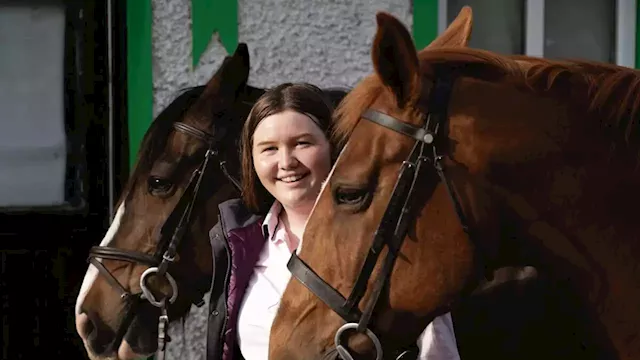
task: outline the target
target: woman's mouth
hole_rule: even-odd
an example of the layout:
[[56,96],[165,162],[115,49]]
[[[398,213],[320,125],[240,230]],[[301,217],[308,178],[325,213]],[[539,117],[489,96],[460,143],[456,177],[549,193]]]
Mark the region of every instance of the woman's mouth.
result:
[[278,179],[278,180],[283,182],[286,183],[294,183],[299,181],[308,176],[309,173],[304,173],[306,174],[300,174],[283,177]]

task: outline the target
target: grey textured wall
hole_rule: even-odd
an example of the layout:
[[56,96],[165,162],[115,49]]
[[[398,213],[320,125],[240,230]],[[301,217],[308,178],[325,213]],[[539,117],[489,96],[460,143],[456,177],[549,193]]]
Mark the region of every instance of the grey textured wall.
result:
[[[351,86],[371,71],[370,47],[375,31],[375,12],[387,11],[395,15],[409,28],[412,24],[411,12],[412,0],[239,0],[239,41],[247,43],[251,57],[251,68],[250,83],[256,86],[270,87],[286,81],[307,81],[322,86]],[[185,87],[204,83],[220,65],[226,52],[215,36],[195,70],[192,69],[191,50],[191,39],[190,0],[153,0],[154,21],[153,32],[153,69],[155,100],[154,107],[155,114],[170,102],[179,90]]]
[[[239,41],[247,43],[251,57],[250,85],[264,87],[271,87],[286,81],[306,81],[321,86],[353,86],[364,76],[371,72],[370,47],[375,31],[375,13],[381,10],[390,12],[410,27],[412,0],[239,0]],[[226,52],[215,36],[208,49],[195,70],[191,66],[190,0],[153,0],[153,55],[154,111],[155,115],[172,100],[182,88],[205,83],[220,65]],[[168,349],[168,359],[205,359],[206,319],[208,304],[199,309],[194,307],[184,324],[174,322],[170,330],[173,340]]]

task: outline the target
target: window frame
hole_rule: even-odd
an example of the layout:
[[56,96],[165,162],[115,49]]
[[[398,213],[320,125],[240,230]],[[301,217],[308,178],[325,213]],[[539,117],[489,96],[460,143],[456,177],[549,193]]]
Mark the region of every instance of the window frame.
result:
[[[128,159],[128,149],[113,144],[127,144],[126,98],[126,42],[124,14],[126,0],[111,0],[99,3],[69,0],[63,0],[65,8],[64,53],[64,94],[64,123],[66,140],[65,203],[58,205],[0,206],[0,215],[21,215],[25,214],[42,215],[60,214],[71,215],[85,215],[94,212],[94,208],[106,206],[108,213],[112,214],[117,195],[129,173],[124,159]],[[28,4],[45,4],[47,0],[28,0]],[[4,3],[10,5],[25,5],[25,0]],[[99,18],[87,19],[99,12]]]
[[[638,11],[636,0],[616,0],[615,39],[615,64],[632,68],[636,67],[636,49],[637,15]],[[525,38],[525,51],[524,55],[539,57],[544,57],[544,20],[545,0],[525,0],[524,28]],[[440,35],[446,28],[447,24],[447,0],[438,0],[438,32]]]

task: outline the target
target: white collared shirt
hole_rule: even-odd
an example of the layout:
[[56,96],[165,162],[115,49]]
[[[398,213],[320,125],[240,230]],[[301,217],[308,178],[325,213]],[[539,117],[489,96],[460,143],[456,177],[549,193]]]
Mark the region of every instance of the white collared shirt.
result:
[[[282,207],[280,203],[275,201],[263,221],[263,232],[267,239],[255,267],[239,309],[237,329],[238,344],[245,360],[268,360],[270,329],[275,317],[282,296],[291,276],[286,266],[294,249],[299,245],[290,239],[279,217]],[[419,355],[419,360],[459,360],[453,325],[450,312],[434,319],[418,339]]]

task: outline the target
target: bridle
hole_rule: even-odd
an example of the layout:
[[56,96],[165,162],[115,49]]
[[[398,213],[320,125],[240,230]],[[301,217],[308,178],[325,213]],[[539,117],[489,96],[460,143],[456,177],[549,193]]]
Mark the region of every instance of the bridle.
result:
[[[169,320],[167,311],[168,305],[174,303],[178,295],[178,288],[176,280],[169,272],[169,266],[174,263],[178,252],[178,248],[191,222],[192,211],[195,205],[200,199],[200,187],[205,176],[212,167],[211,164],[216,160],[225,177],[241,192],[240,182],[229,173],[226,166],[226,161],[217,146],[224,137],[229,126],[216,126],[215,136],[183,122],[176,122],[172,124],[174,130],[191,136],[205,143],[208,147],[200,164],[194,171],[187,186],[178,202],[164,223],[161,230],[158,245],[153,255],[135,251],[124,250],[106,246],[95,246],[90,249],[88,261],[98,269],[99,273],[103,275],[113,288],[117,290],[124,301],[131,303],[129,313],[119,327],[118,334],[122,334],[129,326],[132,319],[133,308],[142,300],[146,300],[154,306],[160,309],[158,328],[158,347],[156,358],[160,360],[165,358],[166,345],[170,340],[167,335]],[[140,278],[141,293],[134,294],[127,290],[105,266],[97,259],[109,259],[137,263],[149,266],[142,274]],[[159,299],[154,296],[148,285],[148,280],[151,276],[164,277],[170,285],[171,293]],[[203,299],[199,298],[192,302],[198,307],[204,304]]]
[[[293,252],[287,266],[293,276],[347,322],[336,332],[334,340],[338,356],[344,360],[354,360],[352,356],[343,344],[342,336],[345,331],[354,330],[367,336],[375,346],[377,360],[383,360],[382,343],[369,326],[372,315],[383,289],[388,282],[409,226],[415,217],[415,191],[420,179],[434,170],[445,185],[463,229],[471,236],[460,202],[445,174],[442,163],[442,156],[438,148],[444,147],[446,138],[438,136],[447,123],[447,110],[454,78],[445,76],[435,80],[428,103],[428,111],[422,111],[426,118],[423,127],[410,125],[382,112],[369,108],[362,114],[362,118],[416,140],[415,144],[408,158],[403,162],[390,199],[380,223],[374,235],[372,244],[349,297],[345,299],[337,290],[326,282]],[[368,283],[379,256],[386,245],[388,250],[378,277],[375,281],[371,297],[362,312],[358,306],[366,292]],[[395,359],[405,359],[410,355],[410,350],[402,350]]]

